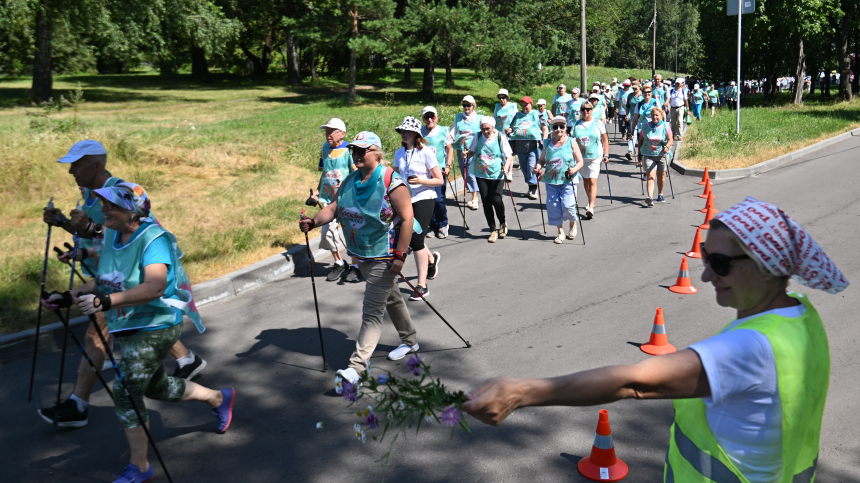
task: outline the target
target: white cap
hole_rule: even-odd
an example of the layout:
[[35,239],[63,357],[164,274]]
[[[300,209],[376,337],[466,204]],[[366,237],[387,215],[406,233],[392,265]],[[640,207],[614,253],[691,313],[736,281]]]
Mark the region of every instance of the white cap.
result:
[[501,88],[503,89],[500,89],[497,95],[497,96],[504,95],[509,97],[509,94],[507,89]]
[[606,84],[604,83],[599,84],[602,86],[600,87],[606,87]]
[[685,83],[685,79],[683,78],[677,78],[675,81],[676,85],[678,83],[684,84]]
[[431,112],[435,115],[438,115],[437,110],[432,106],[426,106],[422,111],[422,117],[428,113]]
[[599,92],[600,89],[599,86],[595,86],[592,88],[592,92]]
[[538,100],[536,105],[546,105],[547,103],[545,99],[542,98]]
[[580,89],[576,87],[574,87],[571,92],[574,93],[580,93]]
[[57,161],[61,163],[72,163],[87,155],[107,155],[107,152],[105,148],[100,142],[93,140],[85,140],[77,143],[72,146],[67,154]]
[[567,89],[566,88],[565,84],[561,84],[556,88],[563,88]]
[[559,115],[554,117],[553,117],[551,121],[550,122],[551,125],[558,124],[567,124],[568,119],[563,116]]
[[694,84],[694,90],[698,90],[700,87],[698,83]]
[[465,95],[461,102],[467,102],[471,104],[475,104],[476,103],[474,97],[470,95]]
[[731,81],[730,84],[731,85],[736,85],[735,81]]
[[488,124],[494,126],[495,126],[496,122],[494,118],[491,116],[486,116],[486,115],[481,117],[480,125]]
[[612,82],[615,83],[619,82],[618,81],[618,79],[614,77],[613,78]]
[[331,128],[346,132],[346,127],[344,121],[338,118],[332,118],[327,124],[320,126],[320,129]]

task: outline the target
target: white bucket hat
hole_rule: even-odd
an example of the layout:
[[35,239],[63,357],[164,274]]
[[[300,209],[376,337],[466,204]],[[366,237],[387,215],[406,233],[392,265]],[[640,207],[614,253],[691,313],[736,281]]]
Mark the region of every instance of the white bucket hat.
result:
[[414,117],[410,116],[406,116],[399,127],[394,129],[399,133],[403,131],[411,131],[420,134],[422,125],[420,121]]
[[465,95],[461,102],[467,102],[471,104],[475,104],[476,102],[473,96],[469,95]]
[[510,97],[507,89],[501,88],[503,89],[500,89],[497,95],[497,97],[502,95]]

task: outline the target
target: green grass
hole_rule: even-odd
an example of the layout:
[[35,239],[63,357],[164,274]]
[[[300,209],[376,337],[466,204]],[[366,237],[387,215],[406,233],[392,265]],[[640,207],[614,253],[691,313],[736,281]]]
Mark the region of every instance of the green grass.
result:
[[736,135],[736,112],[725,108],[717,110],[717,115],[711,119],[709,110],[703,113],[702,122],[695,121],[688,129],[681,150],[681,162],[688,166],[696,168],[723,169],[747,167],[779,156],[860,126],[860,98],[847,103],[821,99],[820,95],[805,96],[803,106],[792,105],[787,93],[770,102],[761,96],[747,96],[741,103],[741,133]]
[[[394,129],[406,115],[419,116],[423,105],[434,105],[439,111],[441,124],[450,125],[464,95],[471,94],[478,100],[478,112],[492,113],[498,86],[465,70],[454,70],[455,87],[443,88],[444,70],[436,71],[437,95],[432,100],[419,96],[421,71],[413,70],[413,84],[402,83],[402,72],[360,75],[358,104],[345,103],[346,85],[339,79],[325,79],[296,88],[285,87],[281,79],[260,84],[215,73],[212,84],[200,84],[185,76],[160,76],[152,74],[63,76],[55,78],[55,95],[66,94],[80,83],[86,100],[78,109],[79,128],[70,131],[67,125],[74,114],[69,108],[51,118],[53,129],[31,129],[29,112],[39,111],[27,101],[30,78],[0,80],[0,221],[5,230],[0,245],[0,333],[20,330],[34,325],[45,233],[40,212],[50,196],[66,212],[73,207],[79,194],[66,168],[55,163],[73,143],[86,137],[103,142],[109,151],[108,170],[118,176],[146,187],[158,219],[176,235],[185,254],[184,263],[193,284],[220,276],[304,242],[296,224],[309,189],[318,182],[317,162],[323,138],[318,127],[334,116],[345,120],[349,136],[367,129],[380,135],[389,161],[401,141]],[[649,76],[650,72],[589,67],[589,79],[610,82],[612,77]],[[48,291],[68,288],[68,270],[52,260],[47,285]],[[551,101],[556,85],[548,85],[522,92],[510,92],[514,99],[526,95]],[[562,81],[572,87],[579,84],[579,67],[571,66]],[[72,240],[68,232],[54,230],[52,246]]]

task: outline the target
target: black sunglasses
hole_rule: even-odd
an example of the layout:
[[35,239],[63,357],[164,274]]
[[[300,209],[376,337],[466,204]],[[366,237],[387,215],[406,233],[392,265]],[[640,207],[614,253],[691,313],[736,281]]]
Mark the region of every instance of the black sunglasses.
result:
[[431,112],[429,112],[423,115],[423,119],[428,119],[428,120],[433,118],[437,115]]
[[702,254],[702,259],[704,264],[709,266],[718,276],[727,276],[731,268],[731,261],[746,259],[750,258],[749,255],[743,255],[729,256],[721,254],[708,254],[704,247],[704,243],[700,243],[700,250]]
[[566,128],[566,126],[561,124],[555,124],[557,125],[553,125],[552,128],[554,130],[565,130]]
[[498,99],[509,99],[509,96],[508,96],[500,95],[502,96],[498,96]]
[[594,109],[592,108],[580,108],[581,112],[590,112]]
[[356,157],[363,157],[366,153],[368,150],[368,148],[362,148],[357,146],[350,145],[348,148],[351,155],[351,156]]
[[462,104],[461,106],[465,108],[468,107],[472,107],[472,105],[470,104]]

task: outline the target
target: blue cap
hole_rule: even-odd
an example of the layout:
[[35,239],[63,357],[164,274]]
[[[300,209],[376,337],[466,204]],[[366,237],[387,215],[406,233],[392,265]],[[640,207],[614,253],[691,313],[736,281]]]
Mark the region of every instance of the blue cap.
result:
[[380,138],[375,133],[367,131],[362,131],[356,135],[353,141],[348,144],[362,148],[367,148],[374,145],[382,149]]
[[72,146],[67,154],[57,161],[61,163],[72,163],[87,155],[107,155],[107,151],[103,145],[99,142],[94,140],[85,140],[77,143]]

